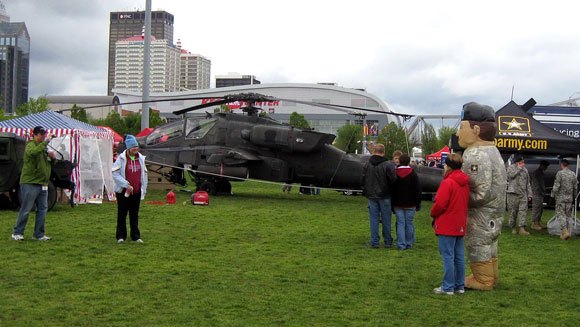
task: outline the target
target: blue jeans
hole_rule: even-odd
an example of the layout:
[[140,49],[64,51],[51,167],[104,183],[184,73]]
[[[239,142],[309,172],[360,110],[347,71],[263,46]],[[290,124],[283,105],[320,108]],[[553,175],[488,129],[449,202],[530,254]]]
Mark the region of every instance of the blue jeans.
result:
[[442,290],[447,292],[464,289],[465,285],[465,263],[463,242],[463,236],[447,236],[439,235],[439,250],[443,260],[443,273]]
[[392,246],[393,240],[391,233],[391,198],[379,199],[372,199],[368,198],[368,204],[370,225],[371,245],[374,246],[378,246],[380,242],[379,227],[379,222],[382,221],[382,232],[385,245],[388,247]]
[[415,242],[415,236],[414,225],[413,221],[415,212],[415,208],[395,208],[396,222],[397,246],[398,250],[403,250],[411,248],[413,243]]
[[31,209],[36,204],[35,224],[34,235],[35,238],[42,238],[45,234],[45,219],[47,211],[47,204],[48,190],[43,190],[42,185],[34,184],[20,184],[20,191],[21,205],[16,223],[14,227],[14,235],[23,235],[26,227]]

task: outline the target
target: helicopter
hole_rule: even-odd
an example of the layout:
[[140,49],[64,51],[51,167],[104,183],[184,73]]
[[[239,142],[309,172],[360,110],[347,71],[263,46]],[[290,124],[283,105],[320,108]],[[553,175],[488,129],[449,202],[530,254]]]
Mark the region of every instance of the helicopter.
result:
[[[365,111],[374,110],[276,98],[254,93],[243,93],[230,95],[191,107],[175,111],[174,115],[183,115],[183,119],[165,124],[156,128],[147,136],[138,138],[141,151],[146,157],[151,170],[158,172],[171,182],[180,185],[186,185],[185,170],[196,183],[197,190],[204,190],[211,194],[231,194],[231,181],[253,179],[290,184],[295,183],[339,190],[349,195],[361,191],[360,178],[364,164],[370,156],[348,154],[332,145],[336,135],[296,128],[266,116],[257,115],[261,109],[255,106],[255,102],[274,101],[291,101],[299,104],[318,105],[327,108],[337,106],[338,110],[351,109],[359,109]],[[424,193],[435,193],[442,178],[442,170],[437,168],[417,166],[416,170],[419,175]],[[213,106],[218,106],[234,102],[242,103],[243,114],[228,112],[210,113],[206,112],[204,117],[188,117],[187,113]]]

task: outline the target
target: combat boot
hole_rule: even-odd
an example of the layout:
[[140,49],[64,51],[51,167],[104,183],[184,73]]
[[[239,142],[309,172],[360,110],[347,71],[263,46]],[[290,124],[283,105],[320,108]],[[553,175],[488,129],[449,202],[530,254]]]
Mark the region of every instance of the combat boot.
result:
[[[491,261],[477,262],[470,263],[472,274],[465,279],[465,287],[467,288],[479,290],[493,290],[495,284],[495,278],[494,263],[490,260]],[[497,271],[498,276],[499,278],[499,271]]]
[[525,236],[530,235],[530,233],[526,231],[524,227],[520,227],[519,230],[519,235]]
[[566,240],[570,238],[570,234],[567,228],[563,228],[561,234],[560,238],[563,240]]
[[516,228],[512,228],[512,234],[515,235],[517,234],[517,229]]
[[532,229],[537,230],[542,230],[543,227],[538,223],[536,222],[535,221],[532,225]]

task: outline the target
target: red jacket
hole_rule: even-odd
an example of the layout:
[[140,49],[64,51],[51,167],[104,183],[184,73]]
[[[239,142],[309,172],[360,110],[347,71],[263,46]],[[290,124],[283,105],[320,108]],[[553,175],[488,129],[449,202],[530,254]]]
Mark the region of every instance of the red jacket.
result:
[[459,169],[452,171],[445,176],[437,192],[433,206],[432,206],[430,215],[435,219],[434,223],[434,227],[436,235],[454,236],[464,236],[466,227],[467,216],[469,197],[469,177]]

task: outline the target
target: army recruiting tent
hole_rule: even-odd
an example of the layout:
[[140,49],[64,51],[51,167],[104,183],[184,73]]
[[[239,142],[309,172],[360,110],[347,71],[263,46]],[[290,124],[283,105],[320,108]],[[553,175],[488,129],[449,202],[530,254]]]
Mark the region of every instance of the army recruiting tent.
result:
[[576,139],[560,133],[536,120],[513,101],[511,101],[496,112],[497,132],[495,139],[495,143],[501,153],[524,153],[546,155],[575,155],[580,154],[580,141]]
[[108,197],[111,201],[114,197],[112,172],[113,152],[113,134],[110,132],[52,111],[45,111],[22,117],[0,122],[0,132],[10,132],[29,140],[32,135],[32,131],[35,126],[43,126],[48,132],[56,135],[49,145],[57,151],[57,158],[61,160],[61,157],[79,165],[73,170],[72,179],[76,186],[74,202],[78,204],[85,203],[101,203],[103,199],[103,190],[105,190]]

